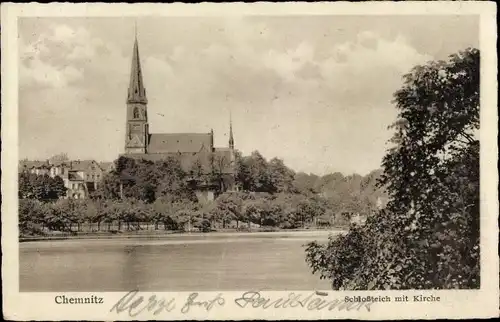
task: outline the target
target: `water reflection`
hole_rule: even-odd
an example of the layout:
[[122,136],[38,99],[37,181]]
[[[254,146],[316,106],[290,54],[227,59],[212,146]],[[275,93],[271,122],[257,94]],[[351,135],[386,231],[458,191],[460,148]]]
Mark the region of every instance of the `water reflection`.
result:
[[327,235],[316,237],[300,235],[295,238],[289,236],[261,237],[203,237],[188,239],[154,240],[88,240],[20,243],[20,291],[128,291],[134,289],[157,291],[187,291],[195,289],[200,291],[253,289],[266,290],[288,290],[329,289],[328,282],[312,275],[305,262],[303,244],[310,240],[325,239]]

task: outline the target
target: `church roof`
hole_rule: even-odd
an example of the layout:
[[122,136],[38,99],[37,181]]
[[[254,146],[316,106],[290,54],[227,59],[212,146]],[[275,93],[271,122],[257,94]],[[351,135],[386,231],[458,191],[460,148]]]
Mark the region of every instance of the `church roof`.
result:
[[204,150],[210,151],[212,147],[212,138],[210,133],[163,133],[159,134],[150,134],[148,149],[148,153],[195,153]]
[[232,151],[229,149],[223,148],[221,149],[216,149],[213,153],[208,151],[194,152],[187,152],[175,153],[171,152],[163,153],[133,154],[126,154],[122,156],[129,158],[149,160],[155,162],[164,160],[168,158],[173,158],[178,160],[182,169],[190,174],[191,171],[196,172],[197,167],[204,173],[210,173],[212,169],[212,162],[214,162],[215,169],[217,172],[221,172],[225,174],[229,174],[234,173],[234,164],[232,156]]
[[232,158],[233,150],[229,148],[215,148],[214,152],[217,157],[219,158],[223,158],[225,161],[233,159]]

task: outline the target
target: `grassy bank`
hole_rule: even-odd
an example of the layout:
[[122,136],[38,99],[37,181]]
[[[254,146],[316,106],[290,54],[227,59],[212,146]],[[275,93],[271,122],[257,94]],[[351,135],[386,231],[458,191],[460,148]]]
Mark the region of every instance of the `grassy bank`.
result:
[[77,239],[122,239],[145,238],[155,239],[168,238],[173,238],[181,236],[230,236],[253,235],[284,235],[282,236],[293,235],[326,234],[330,232],[341,232],[345,230],[344,228],[340,227],[324,229],[285,229],[269,231],[261,230],[245,231],[241,231],[234,229],[230,229],[208,232],[186,232],[162,230],[163,231],[130,231],[104,232],[68,233],[51,233],[41,236],[20,236],[19,242],[42,241],[68,240]]

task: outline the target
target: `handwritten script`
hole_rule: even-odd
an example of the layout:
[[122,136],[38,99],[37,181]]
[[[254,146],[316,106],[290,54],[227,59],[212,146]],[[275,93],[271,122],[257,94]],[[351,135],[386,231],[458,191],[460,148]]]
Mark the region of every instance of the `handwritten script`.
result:
[[[374,302],[347,302],[343,299],[328,298],[328,293],[322,292],[299,293],[291,292],[286,296],[273,298],[264,295],[259,291],[247,291],[236,297],[233,301],[236,309],[280,309],[301,308],[310,311],[315,311],[326,310],[331,311],[335,309],[349,311],[353,310],[358,311],[363,308],[369,311]],[[181,301],[182,305],[176,306],[178,299],[174,298],[166,299],[153,294],[148,296],[141,295],[137,289],[129,292],[113,305],[110,311],[119,314],[123,313],[127,314],[131,317],[136,317],[142,313],[149,313],[155,316],[163,313],[173,312],[177,308],[181,314],[187,314],[196,310],[203,310],[207,312],[217,307],[221,307],[225,306],[227,302],[222,293],[218,293],[215,297],[203,298],[200,294],[195,292],[189,294],[186,300]]]
[[175,298],[168,300],[162,298],[158,299],[156,295],[151,295],[146,302],[143,296],[137,294],[140,292],[137,289],[128,293],[123,297],[115,304],[113,306],[110,311],[111,312],[115,311],[117,313],[127,312],[130,317],[135,317],[141,313],[145,311],[152,312],[155,316],[165,311],[170,312],[175,309]]
[[256,291],[249,291],[244,293],[238,298],[234,300],[238,307],[243,308],[249,307],[266,309],[273,308],[277,309],[284,308],[282,309],[299,307],[304,308],[310,311],[317,310],[328,310],[330,311],[336,309],[349,311],[354,309],[359,311],[363,307],[370,311],[371,302],[355,303],[345,302],[345,300],[333,299],[328,299],[328,293],[315,291],[305,295],[301,293],[289,293],[287,297],[282,297],[275,299],[262,296],[260,292]]

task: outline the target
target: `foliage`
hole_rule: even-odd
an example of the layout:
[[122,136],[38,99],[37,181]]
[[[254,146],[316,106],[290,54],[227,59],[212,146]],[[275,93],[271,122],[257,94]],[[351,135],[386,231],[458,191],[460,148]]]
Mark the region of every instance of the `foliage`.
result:
[[331,279],[334,289],[425,289],[479,288],[479,142],[474,136],[479,127],[479,52],[475,49],[468,49],[450,57],[448,62],[431,62],[424,66],[417,66],[406,76],[403,87],[395,93],[396,106],[399,111],[399,120],[391,127],[396,131],[392,141],[394,145],[383,159],[384,172],[380,182],[390,196],[386,210],[368,218],[364,226],[354,228],[345,236],[329,241],[328,245],[310,244],[306,251],[306,258],[313,271],[320,273],[322,277]]
[[30,199],[21,199],[19,209],[19,224],[21,235],[43,234],[42,227],[49,231],[74,232],[79,231],[82,224],[93,224],[97,230],[110,230],[111,225],[117,231],[141,230],[139,223],[152,225],[156,231],[160,229],[181,231],[193,229],[203,231],[232,228],[250,230],[257,228],[271,230],[280,228],[288,229],[301,228],[313,225],[317,219],[329,213],[327,221],[331,225],[332,212],[327,212],[328,203],[320,197],[312,198],[297,194],[285,193],[276,194],[244,192],[228,192],[219,196],[215,201],[202,204],[186,199],[179,199],[166,195],[158,198],[152,203],[132,198],[128,198],[112,200],[99,198],[78,200],[70,199],[62,199],[51,202],[41,202]]
[[23,172],[18,175],[18,185],[19,183],[18,194],[20,199],[52,200],[55,200],[66,195],[66,189],[64,186],[64,181],[59,177],[52,178],[48,175],[39,175]]
[[103,179],[102,183],[92,196],[94,198],[112,199],[125,198],[132,198],[149,203],[154,202],[157,198],[165,196],[173,200],[195,200],[195,195],[189,188],[185,179],[187,175],[182,169],[178,160],[174,158],[169,158],[165,160],[154,162],[143,160],[137,160],[121,157],[115,161],[115,171],[105,175]]
[[[235,182],[244,190],[239,192],[231,191],[224,192],[228,179],[223,171],[230,165],[226,159],[215,154],[209,154],[194,160],[191,171],[185,171],[178,160],[173,157],[157,162],[121,157],[116,160],[114,170],[104,175],[96,190],[91,192],[90,199],[82,201],[58,200],[62,196],[63,182],[59,177],[52,179],[47,176],[21,174],[19,192],[21,199],[35,199],[51,202],[47,204],[34,204],[24,210],[20,225],[22,234],[42,234],[36,227],[51,231],[73,232],[86,225],[97,230],[140,230],[139,222],[146,223],[155,229],[174,230],[178,231],[196,229],[203,231],[226,229],[250,230],[255,229],[267,230],[338,226],[345,227],[350,221],[337,214],[346,211],[363,211],[366,216],[371,202],[382,195],[374,183],[381,173],[376,171],[364,177],[357,175],[344,177],[341,173],[321,176],[297,174],[277,158],[266,160],[257,150],[245,157],[236,151]],[[212,202],[198,203],[196,196],[196,183],[210,183],[222,189],[216,191],[217,198]],[[27,205],[28,201],[23,201],[22,206]]]

